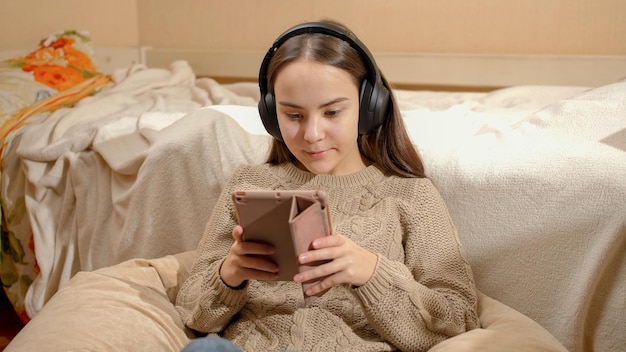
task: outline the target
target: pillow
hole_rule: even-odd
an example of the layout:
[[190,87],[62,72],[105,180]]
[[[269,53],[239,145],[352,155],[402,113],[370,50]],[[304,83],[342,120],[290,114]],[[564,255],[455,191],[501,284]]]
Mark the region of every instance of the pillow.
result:
[[8,117],[25,108],[60,91],[64,91],[96,75],[97,70],[92,60],[92,53],[89,34],[73,30],[69,30],[64,32],[52,35],[42,41],[37,49],[22,57],[13,58],[0,62],[0,124],[4,124]]
[[529,352],[538,351],[567,352],[566,348],[553,336],[546,330],[534,321],[519,312],[484,294],[479,292],[478,308],[481,327],[448,339],[433,347],[429,352],[453,351],[458,352],[469,351],[495,352],[506,351]]
[[156,259],[133,259],[114,266],[92,271],[81,272],[74,276],[66,286],[57,292],[43,308],[16,336],[5,351],[25,351],[40,350],[44,345],[46,351],[130,351],[134,350],[155,351],[180,351],[193,335],[184,326],[173,304],[178,290],[188,275],[195,256],[195,250]]
[[626,152],[626,81],[621,81],[591,89],[576,96],[558,101],[531,115],[523,122],[543,128],[561,131],[571,136],[600,142]]

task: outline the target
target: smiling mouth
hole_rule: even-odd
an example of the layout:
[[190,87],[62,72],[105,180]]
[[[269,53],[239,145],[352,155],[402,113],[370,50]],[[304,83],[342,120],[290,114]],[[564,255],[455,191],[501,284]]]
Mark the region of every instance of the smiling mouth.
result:
[[314,152],[306,151],[306,154],[311,158],[320,158],[326,154],[326,151],[324,150],[322,151],[316,151]]

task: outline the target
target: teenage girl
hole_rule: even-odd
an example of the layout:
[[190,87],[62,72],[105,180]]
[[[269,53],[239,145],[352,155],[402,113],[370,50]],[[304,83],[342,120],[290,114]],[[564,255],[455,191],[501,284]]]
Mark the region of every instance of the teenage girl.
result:
[[[422,161],[407,134],[390,88],[367,48],[344,26],[334,21],[299,24],[283,33],[269,50],[261,66],[259,77],[261,96],[259,111],[265,127],[274,139],[267,163],[239,168],[225,187],[206,228],[192,272],[178,294],[177,309],[187,327],[210,336],[193,340],[184,350],[307,351],[423,351],[448,338],[478,327],[477,295],[471,269],[466,260],[444,201],[424,172]],[[271,245],[242,241],[243,229],[237,223],[231,196],[232,191],[253,189],[282,190],[322,190],[328,194],[333,235],[313,240],[310,249],[297,257],[301,265],[321,261],[326,263],[295,275],[292,281],[277,281],[279,268],[266,256],[274,252]],[[302,282],[319,281],[307,287],[306,295],[319,297],[310,305],[303,304]]]

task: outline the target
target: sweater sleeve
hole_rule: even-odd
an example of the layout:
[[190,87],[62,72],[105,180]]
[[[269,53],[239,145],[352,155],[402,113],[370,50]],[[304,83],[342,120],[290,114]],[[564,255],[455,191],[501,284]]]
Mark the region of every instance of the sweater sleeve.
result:
[[189,277],[182,286],[177,296],[176,303],[176,308],[186,326],[194,330],[207,333],[215,333],[224,329],[234,315],[238,313],[245,304],[248,296],[248,287],[233,289],[224,284],[219,274],[219,269],[233,242],[231,231],[236,224],[230,193],[230,183],[224,189],[215,206],[197,250],[197,257]]
[[426,350],[441,341],[471,329],[478,327],[477,302],[477,295],[471,269],[465,258],[454,227],[442,198],[429,180],[423,178],[417,185],[415,198],[405,203],[401,223],[403,233],[405,256],[404,263],[391,260],[380,254],[375,273],[366,284],[355,289],[363,304],[367,316],[371,324],[385,340],[392,342],[399,350]]

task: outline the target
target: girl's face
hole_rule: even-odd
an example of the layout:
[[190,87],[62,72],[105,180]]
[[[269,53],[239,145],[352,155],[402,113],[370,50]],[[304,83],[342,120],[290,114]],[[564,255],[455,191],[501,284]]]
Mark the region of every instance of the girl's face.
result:
[[347,72],[332,66],[302,59],[288,64],[281,68],[276,77],[274,86],[278,123],[285,144],[297,160],[298,167],[316,174],[345,175],[356,172],[366,167],[357,145],[359,110],[359,90],[352,76]]

